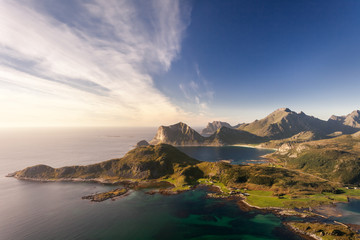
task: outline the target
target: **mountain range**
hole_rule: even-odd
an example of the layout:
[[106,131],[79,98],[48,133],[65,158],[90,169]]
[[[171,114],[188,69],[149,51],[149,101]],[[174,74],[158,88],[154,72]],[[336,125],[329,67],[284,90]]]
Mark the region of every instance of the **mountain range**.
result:
[[305,141],[309,140],[329,138],[345,134],[351,134],[360,130],[360,111],[354,111],[350,114],[346,116],[333,116],[327,121],[322,120],[312,116],[307,115],[303,112],[297,113],[287,108],[280,108],[270,114],[264,118],[250,123],[243,124],[233,127],[229,124],[225,122],[217,121],[208,124],[206,128],[202,131],[203,136],[197,132],[186,124],[181,122],[170,126],[160,126],[156,135],[150,144],[165,143],[175,145],[220,145],[243,144],[252,144],[266,142],[272,140],[289,139]]

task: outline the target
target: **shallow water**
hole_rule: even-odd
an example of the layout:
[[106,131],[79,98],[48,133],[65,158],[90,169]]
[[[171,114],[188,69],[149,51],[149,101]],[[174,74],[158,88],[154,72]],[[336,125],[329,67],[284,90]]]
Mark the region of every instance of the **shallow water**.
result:
[[349,203],[340,203],[336,205],[336,209],[339,210],[342,215],[341,217],[333,218],[344,223],[356,224],[360,225],[360,200],[358,199],[350,199]]
[[[67,165],[88,164],[122,156],[126,152],[141,139],[151,140],[157,129],[129,129],[119,128],[117,129],[68,129],[26,130],[18,131],[2,130],[0,140],[0,239],[31,239],[188,239],[299,239],[283,227],[279,218],[271,214],[246,213],[241,211],[234,202],[215,199],[207,199],[203,190],[190,191],[174,196],[150,195],[146,194],[142,191],[133,191],[129,196],[113,201],[109,200],[99,203],[92,203],[86,200],[82,200],[81,197],[95,192],[106,191],[114,187],[89,183],[64,183],[58,182],[44,183],[24,181],[3,177],[8,173],[33,165],[41,163],[56,167]],[[231,151],[229,157],[236,159],[240,153]],[[243,149],[241,154],[247,155],[247,150]],[[253,155],[249,154],[249,159],[255,159]],[[213,161],[217,158],[207,159]]]

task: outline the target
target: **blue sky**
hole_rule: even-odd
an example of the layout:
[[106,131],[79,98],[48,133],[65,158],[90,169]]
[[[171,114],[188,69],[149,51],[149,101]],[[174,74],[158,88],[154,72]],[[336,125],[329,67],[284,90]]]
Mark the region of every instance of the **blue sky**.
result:
[[0,0],[0,126],[154,126],[184,121],[193,126],[205,125],[210,120],[224,120],[233,124],[252,121],[263,117],[277,108],[286,107],[325,119],[333,114],[342,115],[359,108],[360,96],[358,92],[360,85],[360,1],[223,1],[217,0],[175,1],[124,1],[68,0],[64,1],[46,0],[22,0],[14,1]]

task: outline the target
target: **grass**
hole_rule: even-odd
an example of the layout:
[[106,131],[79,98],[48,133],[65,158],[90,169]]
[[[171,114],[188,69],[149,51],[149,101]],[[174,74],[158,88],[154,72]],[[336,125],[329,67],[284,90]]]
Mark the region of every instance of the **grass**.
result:
[[352,189],[340,188],[340,191],[341,189],[344,193],[343,194],[349,197],[356,197],[354,198],[359,197],[360,199],[360,189]]
[[198,178],[198,183],[201,184],[212,186],[216,186],[217,187],[221,190],[223,194],[227,195],[230,194],[230,190],[222,183],[221,182],[213,181],[209,179],[203,178],[199,179]]
[[248,190],[245,192],[251,195],[246,197],[246,202],[254,206],[266,208],[270,207],[287,208],[293,209],[294,208],[300,208],[315,207],[320,205],[329,204],[336,202],[347,202],[347,196],[343,194],[337,194],[327,193],[307,195],[289,195],[291,194],[280,196],[274,196],[273,191]]

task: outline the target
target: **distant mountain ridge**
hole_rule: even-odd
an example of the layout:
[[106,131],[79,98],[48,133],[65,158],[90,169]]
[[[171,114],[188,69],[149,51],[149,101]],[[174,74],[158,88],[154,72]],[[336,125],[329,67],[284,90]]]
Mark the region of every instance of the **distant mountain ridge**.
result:
[[156,135],[150,144],[165,143],[175,145],[220,145],[243,144],[252,144],[265,142],[273,140],[287,139],[293,137],[297,139],[300,137],[303,139],[308,138],[308,140],[334,137],[343,134],[351,134],[360,130],[359,128],[355,127],[358,121],[359,111],[355,111],[347,116],[330,119],[326,121],[307,115],[303,112],[297,113],[287,108],[280,108],[270,114],[264,118],[247,124],[241,124],[238,128],[234,128],[228,123],[218,121],[210,122],[205,130],[211,132],[217,129],[213,134],[207,137],[202,136],[193,129],[184,123],[179,123],[169,126],[160,126]]
[[341,124],[334,122],[321,120],[312,116],[309,116],[302,112],[298,113],[294,112],[287,108],[280,108],[270,114],[266,117],[248,124],[241,125],[238,129],[242,130],[247,131],[256,135],[260,136],[265,137],[271,140],[282,139],[291,137],[301,132],[306,132],[310,131],[314,133],[323,137],[323,138],[332,133],[339,131],[343,133],[353,133],[358,131],[352,127]]
[[226,145],[244,143],[242,144],[251,143],[259,143],[263,141],[263,138],[255,135],[248,132],[230,128],[222,127],[209,137],[202,136],[193,129],[184,123],[180,122],[174,125],[166,126],[160,126],[154,138],[150,142],[150,144],[157,144],[162,143],[174,145]]
[[344,125],[345,125],[356,128],[360,128],[360,111],[358,110],[356,110],[345,116],[338,116],[332,115],[329,119],[329,121],[334,121],[342,123]]
[[233,128],[229,123],[220,121],[214,121],[212,122],[207,124],[206,128],[203,129],[201,133],[203,135],[209,135],[213,134],[219,129],[222,127]]

